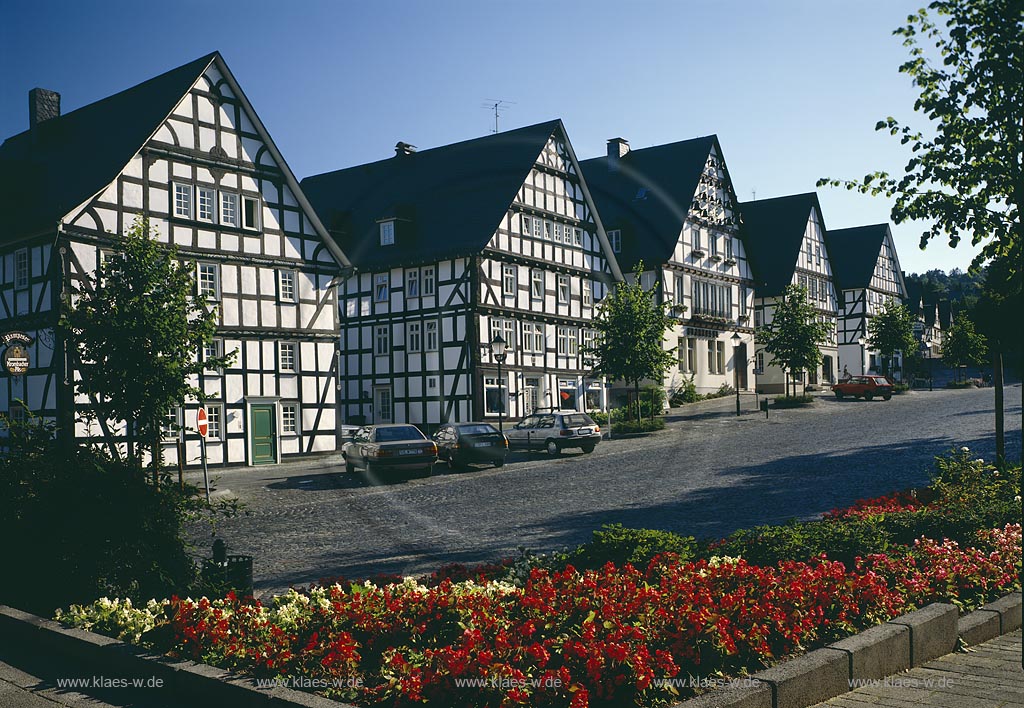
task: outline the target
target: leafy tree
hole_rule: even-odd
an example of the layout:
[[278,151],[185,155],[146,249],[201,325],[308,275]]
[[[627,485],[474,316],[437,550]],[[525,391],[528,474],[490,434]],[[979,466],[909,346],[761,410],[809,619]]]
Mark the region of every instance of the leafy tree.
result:
[[958,371],[959,367],[972,364],[979,365],[984,362],[987,352],[987,345],[986,338],[975,330],[975,325],[964,311],[955,315],[952,325],[942,345],[942,356],[944,363]]
[[822,355],[819,347],[827,341],[833,328],[829,325],[818,321],[818,311],[808,302],[806,289],[796,285],[788,285],[784,291],[782,297],[777,300],[771,322],[757,330],[755,339],[771,357],[768,364],[778,366],[788,375],[798,372],[814,369],[822,362]]
[[[161,460],[161,425],[165,423],[168,410],[189,398],[205,400],[205,393],[188,381],[205,368],[223,367],[231,363],[235,353],[199,361],[198,352],[214,338],[218,312],[197,295],[193,264],[179,261],[176,249],[164,246],[153,237],[147,218],[139,218],[118,242],[118,247],[74,293],[78,300],[67,304],[61,324],[71,350],[80,362],[81,380],[76,382],[77,393],[90,395],[94,403],[94,414],[99,421],[125,421],[130,434],[128,441],[128,459],[141,460],[141,449],[150,448],[155,471]],[[111,456],[121,457],[116,445],[109,445]]]
[[[911,55],[898,69],[909,76],[921,93],[913,107],[932,122],[929,136],[889,117],[875,125],[877,130],[886,130],[914,152],[901,178],[877,171],[860,180],[819,179],[818,186],[829,184],[896,199],[890,215],[896,223],[922,218],[930,223],[921,236],[921,248],[941,233],[954,248],[966,233],[974,245],[985,244],[973,266],[997,259],[1006,264],[998,281],[989,278],[989,288],[1005,296],[1021,291],[1021,212],[1024,207],[1024,67],[1024,4],[1017,0],[938,0],[908,17],[905,25],[895,30]],[[928,9],[946,20],[944,29],[929,15]],[[928,51],[921,44],[934,45]]]
[[[667,371],[675,361],[674,350],[664,349],[664,334],[674,324],[669,314],[673,309],[670,305],[657,303],[657,283],[648,291],[641,285],[642,263],[638,263],[632,282],[621,282],[602,300],[593,324],[596,331],[594,345],[584,348],[582,354],[595,357],[594,373],[632,384],[639,403],[640,383],[646,379],[662,382]],[[640,405],[636,410],[640,418]]]
[[896,352],[902,352],[905,364],[916,351],[917,346],[913,331],[913,323],[908,308],[890,299],[884,305],[882,311],[868,321],[868,345],[882,354],[883,374],[888,375],[892,367],[892,362]]

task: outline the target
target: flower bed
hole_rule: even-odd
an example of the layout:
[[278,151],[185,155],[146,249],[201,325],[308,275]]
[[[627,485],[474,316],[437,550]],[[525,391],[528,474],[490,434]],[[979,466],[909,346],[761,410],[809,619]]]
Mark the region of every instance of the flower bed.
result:
[[[740,557],[685,558],[693,547],[676,536],[614,529],[603,533],[603,544],[624,559],[655,558],[639,566],[609,563],[588,570],[565,564],[566,555],[471,568],[450,566],[421,581],[409,579],[394,583],[339,583],[290,592],[267,604],[235,597],[167,600],[140,608],[110,600],[71,609],[59,618],[70,624],[153,645],[171,653],[258,676],[308,680],[310,685],[331,685],[326,694],[362,705],[559,706],[665,705],[680,699],[679,691],[663,678],[736,675],[761,669],[780,658],[817,646],[937,600],[953,601],[966,610],[1019,587],[1021,527],[1019,523],[961,531],[962,541],[921,537],[911,545],[890,544],[884,553],[864,553],[848,565],[820,554],[804,560],[785,559],[759,565]],[[941,462],[929,505],[909,493],[865,501],[832,513],[816,527],[829,533],[845,527],[883,526],[886,520],[920,516],[932,524],[939,511],[977,503],[1009,481],[962,450]],[[598,560],[603,552],[573,553],[573,558]],[[677,553],[656,555],[659,544],[673,547]],[[632,553],[625,545],[634,538],[644,549]]]

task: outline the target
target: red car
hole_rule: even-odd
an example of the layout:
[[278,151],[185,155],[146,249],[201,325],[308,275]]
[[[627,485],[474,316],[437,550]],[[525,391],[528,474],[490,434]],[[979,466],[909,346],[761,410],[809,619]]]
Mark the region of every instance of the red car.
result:
[[868,375],[866,376],[854,376],[847,380],[833,385],[832,389],[837,399],[842,399],[846,396],[861,397],[869,401],[878,396],[886,400],[891,399],[893,392],[893,386],[885,377],[881,376]]

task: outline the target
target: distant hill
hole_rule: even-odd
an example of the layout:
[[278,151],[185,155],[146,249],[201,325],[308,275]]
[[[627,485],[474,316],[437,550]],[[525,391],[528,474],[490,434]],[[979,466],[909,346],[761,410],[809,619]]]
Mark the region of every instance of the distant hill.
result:
[[926,301],[931,302],[948,299],[953,303],[969,308],[976,302],[981,293],[985,277],[985,269],[973,274],[954,267],[949,273],[939,269],[930,270],[922,274],[913,273],[905,276],[905,280],[909,284],[913,283],[920,286]]

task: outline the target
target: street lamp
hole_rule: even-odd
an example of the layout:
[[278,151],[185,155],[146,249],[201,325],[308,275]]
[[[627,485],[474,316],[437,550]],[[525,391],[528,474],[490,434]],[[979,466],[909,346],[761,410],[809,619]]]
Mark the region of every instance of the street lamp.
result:
[[862,337],[858,339],[858,343],[860,346],[861,371],[860,374],[865,376],[868,372],[868,368],[865,362],[866,352],[866,339]]
[[[741,412],[739,378],[739,367],[740,363],[739,352],[739,346],[741,338],[738,332],[733,334],[731,338],[733,343],[734,351],[734,379],[736,395],[736,415],[740,416]],[[744,365],[746,364],[744,359]]]
[[493,359],[497,362],[498,368],[498,397],[499,432],[503,432],[503,419],[504,399],[503,392],[505,383],[502,379],[502,365],[507,357],[506,346],[506,342],[499,333],[490,341],[490,346]]

